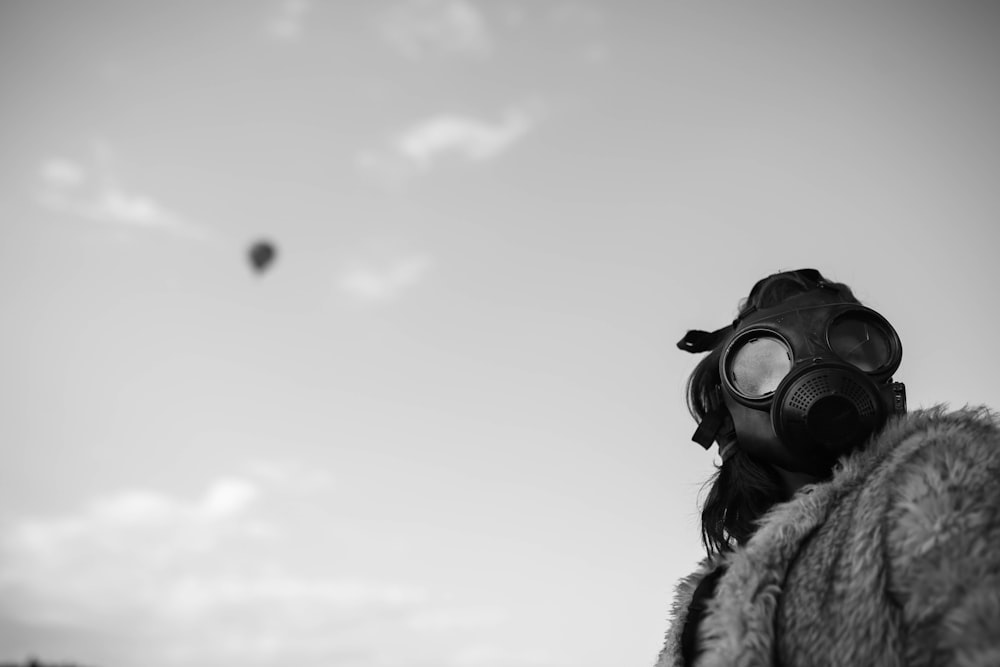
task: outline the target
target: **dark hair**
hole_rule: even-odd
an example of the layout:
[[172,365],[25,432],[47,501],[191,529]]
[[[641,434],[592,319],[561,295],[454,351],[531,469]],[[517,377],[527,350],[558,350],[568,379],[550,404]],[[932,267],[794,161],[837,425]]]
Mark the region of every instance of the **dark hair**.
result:
[[[737,446],[735,432],[730,428],[719,436],[722,460],[715,473],[705,484],[710,487],[702,507],[702,541],[709,556],[731,550],[736,545],[743,545],[756,530],[758,522],[773,505],[788,499],[782,480],[771,466],[756,459]],[[755,310],[773,307],[792,297],[822,285],[837,292],[845,301],[858,302],[848,286],[830,282],[815,270],[803,269],[773,274],[755,283],[748,297],[740,302],[738,320]],[[689,410],[699,424],[709,413],[720,410],[730,426],[729,413],[721,399],[721,380],[719,374],[719,361],[724,340],[699,362],[687,381],[687,398]]]

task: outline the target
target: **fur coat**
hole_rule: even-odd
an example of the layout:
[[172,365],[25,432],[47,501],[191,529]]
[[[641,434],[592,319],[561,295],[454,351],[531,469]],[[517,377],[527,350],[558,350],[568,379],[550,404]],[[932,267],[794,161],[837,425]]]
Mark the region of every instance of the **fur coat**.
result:
[[804,487],[789,501],[772,508],[748,543],[714,562],[705,560],[697,571],[678,584],[673,609],[673,621],[656,667],[681,667],[680,638],[691,597],[698,582],[721,562],[727,565],[698,629],[700,652],[697,667],[781,665],[787,667],[862,665],[895,666],[1000,666],[1000,426],[996,416],[984,409],[948,413],[940,407],[894,418],[867,447],[842,460],[830,481]]

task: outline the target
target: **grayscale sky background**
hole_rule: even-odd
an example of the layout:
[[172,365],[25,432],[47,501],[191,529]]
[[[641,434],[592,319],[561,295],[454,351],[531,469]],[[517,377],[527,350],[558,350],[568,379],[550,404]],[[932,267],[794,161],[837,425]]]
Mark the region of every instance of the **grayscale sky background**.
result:
[[[995,3],[728,3],[572,0],[274,1],[226,3],[3,2],[0,6],[0,399],[0,659],[68,659],[108,667],[610,667],[652,664],[659,649],[674,583],[699,559],[697,497],[714,459],[688,440],[694,427],[683,402],[684,379],[697,360],[673,347],[687,329],[722,326],[756,279],[776,270],[812,266],[851,286],[901,332],[910,405],[1000,403],[995,348],[1000,155],[1000,10]],[[278,243],[279,258],[265,275],[250,271],[245,248],[259,236]]]

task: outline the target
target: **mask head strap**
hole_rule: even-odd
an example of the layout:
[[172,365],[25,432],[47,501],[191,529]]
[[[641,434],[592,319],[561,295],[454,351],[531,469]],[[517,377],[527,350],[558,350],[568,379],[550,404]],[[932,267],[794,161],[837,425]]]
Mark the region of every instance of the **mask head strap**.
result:
[[681,340],[677,343],[677,347],[681,350],[691,353],[699,353],[711,350],[717,347],[735,328],[737,322],[711,332],[707,332],[702,330],[689,330]]
[[[689,353],[700,353],[713,350],[729,336],[739,325],[741,319],[745,319],[759,309],[755,305],[750,307],[729,325],[711,332],[700,330],[689,330],[677,344],[678,348]],[[794,272],[806,281],[813,284],[805,292],[815,289],[833,289],[831,285],[823,279],[816,269],[801,269]],[[752,289],[748,300],[752,302],[757,293],[768,279],[759,280]]]
[[[677,344],[678,349],[691,353],[700,353],[713,350],[730,335],[737,325],[736,320],[731,324],[711,332],[700,330],[689,330],[686,334]],[[719,434],[723,430],[724,420],[724,412],[719,408],[706,414],[700,422],[691,440],[701,445],[705,450],[709,450]]]

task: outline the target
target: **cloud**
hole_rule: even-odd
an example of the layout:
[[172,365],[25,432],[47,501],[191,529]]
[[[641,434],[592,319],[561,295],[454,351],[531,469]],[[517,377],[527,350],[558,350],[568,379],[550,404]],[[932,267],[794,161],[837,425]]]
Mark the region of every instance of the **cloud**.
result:
[[85,535],[117,534],[120,530],[133,527],[163,526],[168,524],[185,525],[189,527],[206,525],[219,520],[234,517],[245,511],[257,495],[258,489],[252,482],[238,478],[220,478],[209,485],[202,499],[192,503],[186,503],[150,490],[127,490],[93,501],[82,513],[72,517],[54,520],[24,521],[17,525],[11,534],[15,543],[19,543],[43,552],[55,553],[62,549],[64,543]]
[[258,496],[258,489],[253,483],[240,479],[223,479],[216,482],[209,490],[203,503],[202,510],[207,517],[219,518],[239,514]]
[[382,301],[392,299],[421,280],[432,265],[430,259],[423,255],[415,255],[392,261],[386,265],[377,266],[367,262],[356,261],[349,264],[339,278],[338,285],[341,290],[353,298],[363,301]]
[[294,41],[301,38],[304,26],[305,17],[312,8],[312,3],[308,0],[282,0],[276,9],[275,13],[267,22],[265,27],[268,35],[277,41]]
[[481,12],[467,0],[409,0],[399,4],[379,17],[377,27],[384,41],[407,58],[417,59],[428,56],[454,55],[483,56],[491,51],[492,44],[487,23]]
[[456,599],[452,593],[431,591],[422,584],[350,571],[334,553],[320,571],[295,567],[303,554],[316,552],[316,535],[335,533],[344,543],[363,544],[365,533],[351,534],[333,521],[299,535],[273,514],[275,495],[300,492],[299,479],[322,480],[313,493],[326,493],[326,477],[308,474],[317,468],[289,461],[252,460],[239,468],[248,472],[219,476],[188,499],[144,487],[108,493],[63,516],[23,517],[0,524],[0,623],[23,629],[36,645],[7,648],[13,651],[36,651],[50,644],[86,663],[178,667],[210,665],[217,667],[250,667],[292,663],[353,665],[357,667],[551,667],[567,664],[564,659],[524,647],[502,627],[512,616],[503,609]]
[[[275,660],[316,659],[337,662],[337,656],[363,656],[350,664],[377,664],[386,635],[420,643],[420,635],[406,620],[433,600],[420,585],[382,581],[345,572],[334,574],[303,572],[290,567],[275,554],[294,536],[261,519],[267,500],[264,486],[249,477],[225,476],[212,481],[196,499],[185,500],[148,489],[127,490],[102,496],[69,515],[8,521],[0,534],[0,620],[13,618],[39,636],[73,626],[73,637],[92,635],[120,646],[113,662],[151,667],[196,664],[266,664]],[[274,489],[291,488],[295,481],[282,479]],[[290,552],[310,549],[309,545],[297,545]]]
[[108,164],[110,152],[105,148],[99,151],[99,168],[91,170],[69,159],[59,157],[44,160],[39,170],[40,187],[36,193],[36,201],[46,209],[84,219],[107,224],[138,228],[155,229],[188,238],[203,239],[208,237],[207,230],[184,219],[179,215],[165,208],[148,196],[123,189]]
[[360,607],[379,606],[405,606],[424,601],[427,593],[419,587],[409,587],[374,583],[357,579],[306,578],[276,569],[250,578],[242,575],[224,574],[212,578],[192,577],[179,580],[171,590],[172,595],[161,600],[161,610],[190,619],[194,616],[204,616],[229,607],[241,607],[264,603],[271,609],[280,604],[317,605],[326,608],[327,613],[346,610],[354,615]]
[[525,111],[513,110],[508,112],[500,122],[493,124],[475,119],[453,115],[442,115],[430,118],[412,127],[402,134],[395,143],[400,154],[422,168],[427,168],[438,156],[451,152],[459,154],[472,161],[484,161],[496,157],[505,151],[532,127],[534,121]]
[[540,113],[525,106],[509,109],[496,123],[457,114],[438,114],[416,123],[391,137],[381,149],[361,151],[357,161],[360,171],[389,187],[399,187],[417,173],[427,171],[446,155],[455,155],[469,162],[483,162],[498,158],[536,126],[540,119]]
[[29,619],[85,623],[92,618],[125,613],[136,608],[155,606],[169,580],[161,578],[177,564],[201,558],[232,540],[258,539],[269,534],[265,527],[245,517],[259,491],[251,481],[237,478],[221,478],[210,485],[201,499],[189,503],[146,489],[125,490],[93,501],[77,514],[53,518],[24,518],[6,527],[0,547],[0,590],[19,600],[18,611]]
[[81,166],[74,162],[63,158],[54,158],[43,162],[40,171],[40,175],[44,183],[53,188],[61,188],[70,189],[81,186],[86,181],[86,172]]

